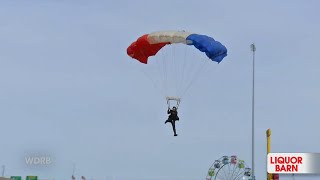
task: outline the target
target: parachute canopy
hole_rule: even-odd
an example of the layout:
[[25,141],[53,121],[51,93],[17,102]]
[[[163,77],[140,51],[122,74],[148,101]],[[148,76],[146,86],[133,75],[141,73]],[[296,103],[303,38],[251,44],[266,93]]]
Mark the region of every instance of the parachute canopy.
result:
[[227,48],[219,42],[214,40],[213,38],[205,35],[191,33],[183,31],[160,31],[155,33],[146,34],[140,37],[127,48],[127,54],[131,57],[138,60],[142,63],[147,64],[149,57],[156,55],[159,50],[165,46],[171,44],[180,43],[188,45],[192,45],[200,51],[205,53],[207,57],[213,61],[220,63],[227,54]]

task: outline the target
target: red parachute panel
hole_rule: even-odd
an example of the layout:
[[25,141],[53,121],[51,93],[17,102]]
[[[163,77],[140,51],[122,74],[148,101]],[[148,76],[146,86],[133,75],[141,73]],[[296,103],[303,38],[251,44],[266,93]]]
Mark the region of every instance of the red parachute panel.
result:
[[147,39],[148,35],[147,33],[139,38],[134,42],[127,48],[127,54],[131,57],[138,60],[142,63],[147,64],[148,58],[157,54],[158,51],[163,47],[168,44],[171,44],[168,42],[169,43],[164,43],[150,44]]

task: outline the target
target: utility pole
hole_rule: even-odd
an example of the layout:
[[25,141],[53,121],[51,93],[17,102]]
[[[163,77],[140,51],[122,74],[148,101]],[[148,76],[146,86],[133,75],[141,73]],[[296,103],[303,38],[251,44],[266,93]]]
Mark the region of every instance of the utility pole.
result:
[[254,43],[252,44],[251,45],[251,50],[253,54],[252,65],[252,174],[253,180],[255,180],[255,172],[254,155],[255,155],[254,142],[255,138],[254,137],[254,132],[255,125],[254,118],[254,114],[255,96],[255,54],[256,48]]

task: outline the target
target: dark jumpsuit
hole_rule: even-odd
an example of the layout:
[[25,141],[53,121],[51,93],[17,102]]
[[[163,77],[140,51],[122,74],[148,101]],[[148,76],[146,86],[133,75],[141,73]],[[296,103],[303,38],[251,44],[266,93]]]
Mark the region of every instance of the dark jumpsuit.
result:
[[173,130],[175,135],[176,135],[175,122],[175,121],[179,120],[178,113],[176,110],[172,110],[168,109],[167,113],[170,114],[168,118],[169,119],[165,121],[165,123],[170,122],[172,125]]

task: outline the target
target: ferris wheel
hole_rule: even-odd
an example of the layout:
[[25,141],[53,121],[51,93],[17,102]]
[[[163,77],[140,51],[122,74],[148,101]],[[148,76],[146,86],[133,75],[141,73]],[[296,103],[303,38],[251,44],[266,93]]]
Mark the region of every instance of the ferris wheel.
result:
[[246,164],[243,160],[239,160],[238,161],[237,156],[222,156],[222,157],[215,161],[211,167],[209,169],[207,175],[206,180],[254,180],[254,178],[250,175],[252,174],[251,169]]

